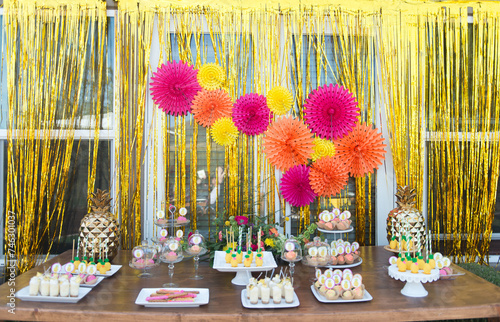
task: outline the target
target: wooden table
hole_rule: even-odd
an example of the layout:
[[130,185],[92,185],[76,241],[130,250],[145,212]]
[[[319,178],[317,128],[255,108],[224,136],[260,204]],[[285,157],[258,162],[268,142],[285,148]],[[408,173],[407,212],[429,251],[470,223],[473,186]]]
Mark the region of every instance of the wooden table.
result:
[[[200,262],[200,273],[206,277],[199,281],[188,279],[194,274],[193,260],[189,259],[175,265],[174,282],[184,287],[210,288],[210,304],[196,308],[145,308],[134,303],[141,288],[156,288],[168,281],[167,265],[163,264],[153,270],[154,277],[147,279],[136,278],[138,272],[127,266],[131,256],[130,251],[120,251],[113,263],[123,265],[122,269],[112,277],[105,279],[77,304],[27,302],[17,299],[15,303],[15,315],[6,312],[9,308],[6,304],[11,289],[6,282],[0,286],[0,320],[47,320],[51,321],[102,320],[139,321],[152,320],[221,321],[273,321],[277,318],[286,318],[287,322],[294,321],[371,320],[436,320],[487,317],[499,318],[500,314],[500,288],[468,272],[454,280],[441,280],[424,285],[430,295],[423,298],[408,298],[399,293],[404,284],[389,277],[387,273],[388,259],[392,254],[379,247],[361,247],[363,261],[362,265],[352,269],[354,273],[361,273],[366,288],[374,298],[369,302],[342,304],[325,304],[318,302],[310,290],[311,280],[314,275],[314,269],[300,264],[296,265],[296,292],[300,301],[300,307],[287,309],[247,309],[242,306],[240,298],[242,287],[230,284],[235,273],[221,273],[210,268],[207,262]],[[16,278],[16,290],[28,286],[30,278],[43,268],[37,267]],[[55,262],[66,263],[70,258],[71,253],[67,252],[46,263],[46,268]]]

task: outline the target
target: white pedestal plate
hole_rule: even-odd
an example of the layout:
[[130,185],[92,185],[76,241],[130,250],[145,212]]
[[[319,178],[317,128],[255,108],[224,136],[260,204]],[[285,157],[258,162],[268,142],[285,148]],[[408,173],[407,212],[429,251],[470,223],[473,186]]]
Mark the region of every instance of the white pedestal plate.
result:
[[238,264],[238,267],[231,267],[231,265],[226,263],[225,258],[226,253],[223,251],[215,251],[213,269],[217,270],[221,272],[232,272],[237,274],[232,280],[232,284],[243,286],[246,286],[249,282],[251,276],[251,272],[255,272],[268,271],[278,267],[271,252],[263,252],[263,266],[255,266],[255,258],[250,267],[244,267],[243,264]]
[[409,297],[424,297],[428,295],[428,293],[425,289],[422,283],[428,283],[433,282],[439,279],[440,275],[438,269],[433,269],[430,274],[424,274],[421,269],[417,274],[412,273],[408,270],[404,272],[399,272],[397,265],[394,264],[388,267],[388,273],[390,277],[401,281],[406,283],[404,287],[401,291],[402,294]]

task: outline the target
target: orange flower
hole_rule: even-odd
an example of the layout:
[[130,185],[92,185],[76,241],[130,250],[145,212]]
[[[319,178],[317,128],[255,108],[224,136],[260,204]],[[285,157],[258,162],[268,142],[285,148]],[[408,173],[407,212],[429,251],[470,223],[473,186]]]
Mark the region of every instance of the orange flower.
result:
[[269,231],[269,235],[277,237],[279,236],[279,234],[276,228],[271,228]]

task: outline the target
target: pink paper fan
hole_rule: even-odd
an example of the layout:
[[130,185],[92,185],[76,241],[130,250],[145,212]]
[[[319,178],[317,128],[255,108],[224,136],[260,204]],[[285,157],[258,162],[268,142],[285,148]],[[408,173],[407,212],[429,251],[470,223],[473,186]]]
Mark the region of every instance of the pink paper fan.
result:
[[194,97],[201,89],[197,79],[197,71],[190,65],[181,61],[177,62],[173,61],[166,64],[162,64],[153,75],[151,79],[151,93],[154,103],[167,114],[175,116],[184,115],[191,111],[192,102]]
[[299,207],[309,205],[315,199],[316,195],[312,189],[309,180],[309,168],[305,165],[298,165],[289,169],[282,177],[280,185],[281,191],[283,198],[293,206]]
[[239,131],[251,136],[263,133],[268,127],[270,118],[272,118],[272,113],[268,107],[264,96],[254,93],[250,93],[239,97],[234,105],[232,113],[233,120]]
[[356,101],[352,94],[348,90],[341,86],[329,84],[312,91],[309,95],[304,106],[305,121],[309,126],[312,132],[324,139],[340,139],[354,128],[359,114],[359,109]]

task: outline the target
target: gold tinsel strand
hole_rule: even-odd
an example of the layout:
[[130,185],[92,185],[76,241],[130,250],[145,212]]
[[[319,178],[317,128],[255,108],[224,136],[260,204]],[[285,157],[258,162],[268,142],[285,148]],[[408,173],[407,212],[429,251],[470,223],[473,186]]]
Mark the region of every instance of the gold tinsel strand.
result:
[[[66,208],[64,197],[68,187],[69,173],[74,142],[74,133],[77,114],[86,102],[80,101],[83,95],[70,96],[76,91],[83,90],[89,83],[96,95],[89,103],[92,114],[97,120],[100,116],[101,102],[97,99],[102,93],[101,81],[102,77],[104,38],[106,27],[106,14],[104,5],[96,0],[85,4],[76,1],[73,6],[63,6],[58,3],[48,3],[42,7],[31,1],[6,1],[4,18],[6,49],[5,55],[6,63],[8,102],[7,138],[8,142],[6,208],[4,213],[14,215],[16,224],[14,252],[17,270],[22,273],[36,265],[39,255],[45,252],[47,260],[54,242],[60,237]],[[95,177],[95,159],[98,143],[94,140],[93,154],[89,155],[88,186],[93,188]],[[95,68],[88,75],[86,67],[90,65]],[[6,239],[10,232],[6,223],[5,228]],[[88,151],[92,151],[91,143]]]

